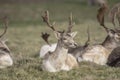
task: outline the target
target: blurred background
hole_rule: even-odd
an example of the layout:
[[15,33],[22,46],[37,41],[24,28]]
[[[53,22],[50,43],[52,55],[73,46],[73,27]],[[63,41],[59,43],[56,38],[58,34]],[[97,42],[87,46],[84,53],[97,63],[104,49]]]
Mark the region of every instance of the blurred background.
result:
[[[51,19],[56,21],[63,22],[67,20],[67,18],[71,12],[73,13],[74,17],[74,21],[77,23],[81,23],[85,21],[86,20],[96,19],[96,14],[98,6],[97,5],[93,6],[90,6],[93,4],[89,2],[93,0],[0,0],[0,17],[2,17],[6,15],[9,17],[10,23],[11,24],[16,25],[14,24],[25,25],[29,24],[31,25],[42,24],[41,19],[41,15],[45,10],[49,10],[51,15]],[[108,0],[108,3],[111,8],[113,4],[120,2],[119,0]]]

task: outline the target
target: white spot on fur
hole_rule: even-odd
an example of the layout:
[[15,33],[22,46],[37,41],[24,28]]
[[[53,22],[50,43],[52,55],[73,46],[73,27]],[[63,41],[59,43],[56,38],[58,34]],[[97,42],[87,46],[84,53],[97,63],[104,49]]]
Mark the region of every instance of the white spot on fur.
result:
[[11,57],[9,56],[11,55],[6,54],[4,56],[3,54],[0,58],[0,68],[4,68],[10,66],[14,65],[13,64],[13,61]]
[[55,44],[50,45],[52,46],[48,45],[44,45],[41,47],[40,54],[40,58],[44,58],[45,54],[46,54],[50,51],[51,52],[55,51],[55,49],[57,45],[57,43],[53,43]]

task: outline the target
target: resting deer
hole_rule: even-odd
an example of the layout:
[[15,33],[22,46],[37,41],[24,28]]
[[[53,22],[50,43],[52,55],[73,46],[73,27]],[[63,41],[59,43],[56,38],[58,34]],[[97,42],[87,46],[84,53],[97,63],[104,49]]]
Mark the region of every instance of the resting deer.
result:
[[[88,35],[88,39],[85,43],[84,45],[79,45],[78,47],[78,44],[76,44],[77,46],[74,48],[69,47],[68,52],[68,53],[73,55],[77,60],[78,58],[78,57],[82,55],[82,53],[87,46],[88,48],[88,46],[90,42],[90,38],[89,31],[88,32],[89,28],[87,31]],[[57,43],[53,43],[55,44],[50,45],[52,44],[48,45],[50,44],[46,45],[45,45],[41,48],[40,57],[43,58],[44,58],[45,54],[49,53],[47,52],[51,52],[55,51],[55,49],[57,45]],[[48,42],[47,41],[47,43],[48,43]],[[43,52],[43,53],[42,54],[42,52]]]
[[89,28],[88,26],[87,32],[88,36],[88,40],[86,41],[84,45],[79,45],[74,48],[69,48],[69,49],[68,53],[71,54],[79,61],[78,59],[81,55],[82,56],[83,53],[86,47],[87,48],[90,44],[90,37]]
[[[107,65],[114,67],[120,67],[120,44],[119,47],[115,48],[111,53],[108,58]],[[115,24],[115,19],[116,17],[119,23],[119,27],[120,25],[120,3],[116,3],[118,4],[114,5],[112,9],[110,10],[109,15],[110,18],[114,26],[117,26]],[[115,27],[115,28],[116,28],[117,27]]]
[[[46,11],[45,14],[45,16],[42,16],[42,17],[44,21],[48,26],[49,27],[52,29],[57,39],[58,39],[57,46],[55,49],[56,50],[52,52],[48,52],[43,59],[42,64],[42,69],[46,71],[53,72],[57,72],[61,70],[65,70],[68,71],[72,69],[73,68],[78,66],[78,64],[75,58],[70,54],[68,54],[68,48],[71,47],[75,47],[76,45],[76,44],[73,39],[75,37],[75,33],[73,32],[74,33],[69,33],[70,28],[72,27],[69,27],[69,29],[66,33],[66,31],[60,32],[62,31],[56,31],[53,24],[50,24],[48,11]],[[47,39],[49,35],[47,34],[43,34],[43,37],[42,37],[48,44],[48,40],[45,39]]]
[[[45,54],[49,52],[50,51],[51,52],[55,51],[56,45],[57,47],[57,43],[53,43],[53,44],[48,45],[50,44],[44,45],[42,46],[40,50],[40,58],[44,58]],[[71,33],[71,30],[74,24],[72,21],[72,13],[69,18],[69,24],[68,31],[66,32]],[[77,34],[77,32],[74,32],[74,34]],[[76,45],[77,45],[77,44],[76,43]],[[70,49],[71,49],[71,48],[70,47]]]
[[3,41],[2,38],[5,34],[7,31],[7,25],[8,27],[6,16],[4,19],[4,24],[5,28],[4,32],[0,35],[0,68],[5,68],[9,66],[12,66],[13,62],[13,61],[10,55],[11,54],[10,50],[6,44],[4,39]]
[[97,18],[101,26],[106,30],[107,34],[107,36],[103,42],[104,43],[102,43],[98,45],[89,46],[86,48],[85,49],[83,52],[81,57],[79,57],[80,61],[88,61],[96,63],[102,65],[106,65],[106,64],[108,57],[112,51],[114,49],[120,45],[119,42],[120,44],[120,31],[117,29],[111,29],[105,26],[104,21],[104,14],[105,14],[107,9],[107,5],[105,4],[103,4],[98,11],[98,13]]

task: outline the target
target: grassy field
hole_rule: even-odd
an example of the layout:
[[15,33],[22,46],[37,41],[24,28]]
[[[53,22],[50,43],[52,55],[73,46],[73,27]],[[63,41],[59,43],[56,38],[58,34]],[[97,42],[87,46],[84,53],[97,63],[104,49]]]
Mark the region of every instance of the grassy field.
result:
[[[4,69],[0,70],[0,80],[120,80],[120,68],[114,68],[106,66],[100,66],[92,63],[84,62],[79,64],[79,68],[66,72],[62,71],[57,73],[51,73],[43,71],[42,72],[41,65],[41,60],[39,57],[39,51],[41,46],[45,44],[46,44],[41,38],[41,32],[47,32],[51,34],[50,40],[50,44],[51,43],[57,42],[52,32],[42,21],[41,16],[44,10],[49,10],[50,14],[51,21],[56,21],[56,29],[61,30],[66,29],[68,25],[68,17],[70,13],[71,12],[72,12],[74,17],[74,21],[76,24],[73,29],[73,31],[78,31],[78,35],[76,36],[75,41],[80,44],[84,44],[84,43],[87,39],[87,37],[86,30],[88,26],[90,27],[91,43],[91,44],[98,43],[96,44],[101,43],[104,39],[106,35],[106,33],[103,28],[99,25],[96,19],[96,15],[98,7],[94,7],[87,5],[87,3],[83,0],[40,0],[36,0],[36,2],[32,0],[28,3],[28,0],[25,3],[24,0],[18,0],[18,2],[15,0],[2,1],[2,0],[0,2],[0,17],[2,17],[6,14],[9,18],[9,26],[7,34],[4,37],[8,39],[7,45],[8,45],[12,53],[12,56],[14,60],[14,65],[11,67]],[[109,0],[110,2],[110,6],[118,2],[120,2],[119,0]],[[4,31],[3,30],[2,21],[0,21],[0,32]],[[109,22],[107,19],[106,24],[109,27],[114,27]]]

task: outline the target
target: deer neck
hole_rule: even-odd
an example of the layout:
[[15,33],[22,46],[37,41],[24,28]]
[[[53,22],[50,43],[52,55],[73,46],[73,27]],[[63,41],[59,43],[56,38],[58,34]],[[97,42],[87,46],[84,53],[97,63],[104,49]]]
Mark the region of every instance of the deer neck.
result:
[[58,40],[57,46],[54,52],[60,54],[64,53],[62,54],[67,54],[68,50],[69,49],[65,48],[63,42],[60,40]]
[[107,36],[103,43],[102,44],[103,46],[111,52],[112,50],[118,46],[118,44],[115,40],[108,36]]

